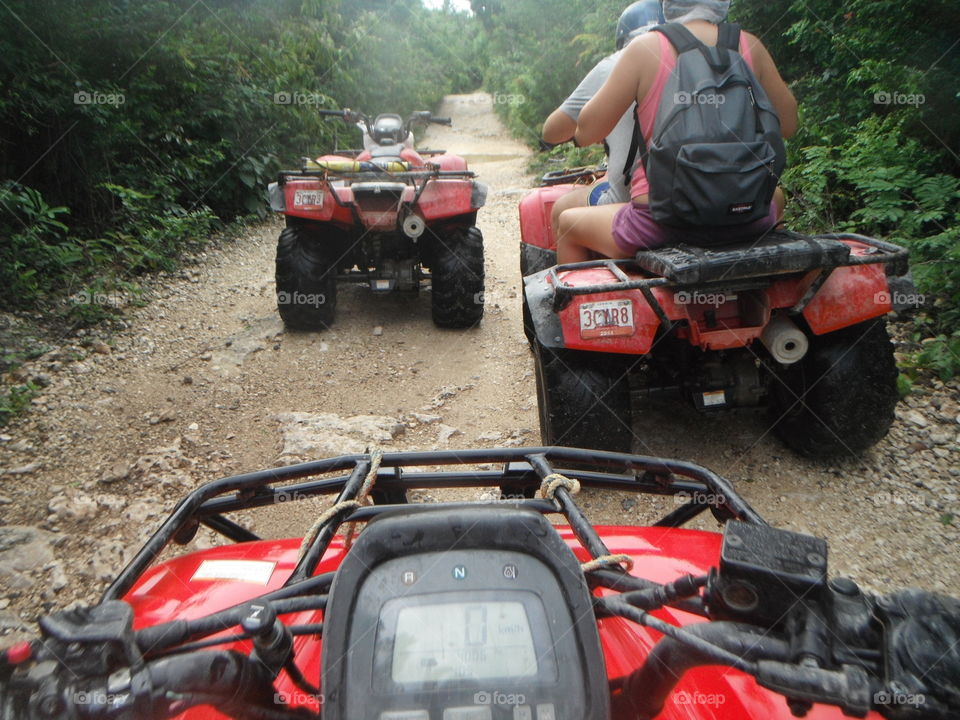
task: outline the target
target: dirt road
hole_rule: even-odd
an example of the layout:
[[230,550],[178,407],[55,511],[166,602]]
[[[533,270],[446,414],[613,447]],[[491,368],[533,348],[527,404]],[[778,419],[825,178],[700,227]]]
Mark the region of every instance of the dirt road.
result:
[[[443,331],[431,325],[428,291],[416,296],[374,296],[363,287],[342,288],[335,329],[322,333],[284,333],[275,308],[273,265],[278,222],[252,228],[235,242],[218,245],[177,276],[158,278],[151,303],[128,311],[128,329],[103,342],[88,335],[71,339],[35,363],[51,377],[33,412],[7,429],[0,447],[0,525],[25,527],[26,539],[0,535],[0,633],[20,633],[38,611],[97,596],[107,579],[188,488],[225,474],[284,464],[298,456],[290,444],[291,413],[393,417],[384,446],[396,449],[539,444],[533,365],[522,333],[519,296],[517,202],[534,180],[525,173],[529,150],[511,139],[494,116],[489,95],[450,96],[439,111],[453,117],[453,128],[430,128],[427,144],[463,154],[491,190],[478,220],[486,242],[487,314],[481,326],[471,331]],[[637,451],[670,455],[702,463],[732,479],[751,503],[774,524],[823,536],[831,542],[832,568],[878,590],[905,583],[960,594],[958,470],[957,385],[932,388],[907,407],[890,437],[864,458],[827,466],[799,459],[771,438],[763,416],[746,413],[705,417],[676,404],[646,408],[637,423]],[[583,500],[597,522],[637,521],[649,515],[649,506],[619,497],[593,495]],[[273,519],[273,533],[296,529]]]

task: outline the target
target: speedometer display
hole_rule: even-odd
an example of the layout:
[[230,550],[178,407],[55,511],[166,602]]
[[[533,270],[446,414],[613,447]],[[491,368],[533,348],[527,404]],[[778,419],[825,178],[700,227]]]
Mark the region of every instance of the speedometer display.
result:
[[492,601],[488,602],[452,602],[402,607],[397,615],[391,670],[392,680],[397,683],[424,683],[466,679],[519,678],[536,676],[538,672],[537,656],[526,610],[522,602]]

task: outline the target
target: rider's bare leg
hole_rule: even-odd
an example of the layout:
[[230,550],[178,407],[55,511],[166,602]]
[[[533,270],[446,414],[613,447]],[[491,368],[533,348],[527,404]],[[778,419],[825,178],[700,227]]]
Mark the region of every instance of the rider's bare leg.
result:
[[626,253],[617,246],[612,233],[613,220],[618,211],[624,206],[623,202],[592,207],[581,207],[568,209],[561,213],[558,225],[558,264],[562,264],[586,261],[591,258],[590,250],[610,258],[623,258],[632,257],[632,253]]
[[590,193],[592,192],[593,186],[581,186],[559,197],[553,206],[551,213],[551,226],[555,231],[559,226],[559,216],[565,210],[576,207],[583,207],[588,206]]

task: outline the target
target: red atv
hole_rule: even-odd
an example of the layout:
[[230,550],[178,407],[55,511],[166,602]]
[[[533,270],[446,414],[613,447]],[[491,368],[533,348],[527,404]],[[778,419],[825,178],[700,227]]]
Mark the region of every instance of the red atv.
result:
[[[846,715],[874,720],[954,720],[960,716],[960,601],[915,589],[873,597],[846,578],[827,579],[827,546],[821,539],[769,527],[726,481],[700,466],[664,459],[559,448],[528,448],[345,456],[217,480],[188,495],[95,605],[41,618],[42,639],[0,652],[0,719],[183,720],[202,718],[364,720],[744,720],[748,718],[838,720]],[[677,507],[652,527],[593,527],[574,499],[579,488],[628,491],[675,498]],[[264,540],[229,517],[269,505],[304,511],[302,499],[334,498],[304,539]],[[367,505],[363,495],[381,490],[398,497],[415,488],[500,486],[513,500],[466,503]],[[188,544],[202,523],[234,543],[156,561],[171,543]],[[726,526],[722,534],[680,527],[707,509]],[[529,486],[541,487],[542,499],[521,499]],[[563,468],[588,464],[591,472]]]
[[276,260],[276,285],[278,310],[287,328],[309,330],[328,328],[334,321],[338,280],[367,283],[373,292],[418,291],[424,278],[431,280],[433,321],[442,328],[466,328],[478,324],[483,316],[484,265],[483,237],[476,225],[477,210],[485,204],[486,186],[476,181],[463,158],[440,150],[414,150],[413,126],[431,123],[450,125],[450,118],[435,117],[428,111],[415,112],[404,122],[399,115],[383,114],[372,120],[363,113],[347,110],[320,110],[321,114],[355,124],[363,131],[364,149],[344,150],[312,160],[305,157],[300,171],[284,171],[270,187],[271,208],[286,215],[287,228],[280,234]]
[[761,240],[708,248],[680,245],[639,252],[633,260],[601,260],[556,267],[556,243],[550,223],[552,205],[582,173],[594,178],[594,171],[546,175],[545,184],[520,201],[521,271],[525,277],[524,324],[535,355],[541,429],[544,443],[629,452],[632,436],[631,386],[639,396],[680,395],[705,412],[745,406],[768,406],[774,430],[784,443],[803,455],[818,457],[858,453],[883,438],[891,425],[898,396],[896,363],[883,318],[898,300],[909,306],[909,280],[887,276],[905,274],[907,251],[892,244],[850,233],[806,236],[786,231],[772,232]]

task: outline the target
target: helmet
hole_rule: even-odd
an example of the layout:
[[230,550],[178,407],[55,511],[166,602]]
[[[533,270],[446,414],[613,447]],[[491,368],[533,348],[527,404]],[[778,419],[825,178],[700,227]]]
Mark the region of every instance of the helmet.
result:
[[617,23],[616,32],[616,47],[619,51],[633,38],[652,27],[665,22],[660,0],[641,0],[633,3],[622,12]]
[[373,125],[371,136],[374,141],[381,145],[391,145],[400,143],[406,138],[406,134],[402,118],[398,115],[394,114],[381,114],[376,117]]

